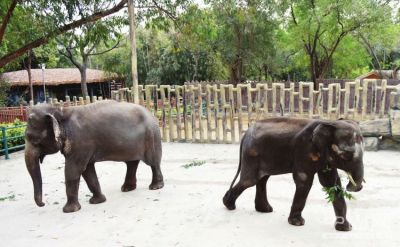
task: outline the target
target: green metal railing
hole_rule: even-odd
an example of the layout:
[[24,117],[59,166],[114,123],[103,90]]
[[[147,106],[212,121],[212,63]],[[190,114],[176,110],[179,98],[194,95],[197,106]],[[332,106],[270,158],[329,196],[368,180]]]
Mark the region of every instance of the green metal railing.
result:
[[4,153],[6,161],[8,158],[9,160],[9,155],[10,151],[19,150],[25,147],[25,143],[16,145],[14,145],[11,147],[9,147],[8,142],[14,140],[24,138],[25,135],[23,134],[15,136],[7,136],[7,131],[13,129],[21,128],[22,127],[26,127],[26,124],[23,125],[21,125],[6,127],[0,127],[1,131],[1,138],[0,140],[2,144],[2,149],[0,149],[0,154],[3,155]]

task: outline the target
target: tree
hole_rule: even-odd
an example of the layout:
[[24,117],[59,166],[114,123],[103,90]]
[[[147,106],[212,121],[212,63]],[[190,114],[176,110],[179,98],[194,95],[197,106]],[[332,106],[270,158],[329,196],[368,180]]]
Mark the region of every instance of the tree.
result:
[[[5,0],[0,2],[0,17],[1,21],[0,30],[0,47],[1,45],[0,69],[9,63],[29,51],[35,48],[47,43],[53,38],[61,34],[86,24],[95,22],[102,18],[115,13],[122,9],[126,6],[127,0],[122,0],[114,5],[109,1],[99,0],[88,0],[84,2],[88,5],[95,6],[92,12],[87,12],[78,18],[74,13],[82,12],[81,1],[67,1],[61,0],[47,1],[43,0],[35,1],[9,0]],[[40,21],[40,25],[42,29],[39,36],[31,39],[18,47],[13,49],[5,49],[4,43],[8,43],[6,39],[15,38],[15,33],[8,31],[14,26],[23,23],[29,30],[32,19],[28,18],[24,19],[14,20],[17,15],[14,15],[18,9],[28,9],[34,11],[36,17],[35,21]],[[69,14],[65,15],[65,10]]]
[[[396,60],[399,57],[395,51],[397,47],[400,43],[400,25],[395,24],[390,18],[386,19],[374,28],[369,30],[360,30],[354,34],[355,36],[363,46],[368,53],[372,59],[371,60],[371,67],[376,70],[389,69],[393,69],[397,67]],[[384,38],[381,36],[384,35]]]
[[[86,71],[89,65],[89,58],[92,56],[100,55],[108,52],[116,48],[120,41],[120,35],[119,30],[124,22],[124,20],[118,17],[114,17],[108,19],[84,25],[81,29],[68,32],[63,35],[59,38],[57,40],[61,48],[59,52],[70,60],[78,69],[81,75],[81,87],[83,98],[88,96]],[[96,49],[102,43],[106,49],[100,50]],[[80,55],[81,60],[77,59],[77,55]]]
[[243,81],[247,76],[251,77],[252,73],[256,73],[260,77],[259,72],[261,67],[265,65],[264,61],[273,56],[273,46],[272,42],[274,34],[274,31],[277,26],[273,18],[274,5],[272,1],[267,1],[257,0],[253,1],[233,0],[225,1],[217,0],[206,1],[211,4],[215,15],[217,19],[217,24],[219,28],[218,32],[217,45],[224,61],[227,65],[229,69],[230,79],[231,83],[236,84]]
[[324,78],[332,67],[333,56],[344,38],[358,30],[363,29],[371,28],[377,23],[382,21],[384,14],[387,9],[387,2],[382,4],[377,1],[364,0],[360,1],[352,1],[338,0],[334,1],[326,0],[321,0],[317,1],[311,0],[293,1],[290,5],[290,10],[291,18],[288,24],[288,30],[292,37],[292,42],[297,43],[299,48],[303,49],[308,56],[309,68],[312,81],[315,82],[319,79]]

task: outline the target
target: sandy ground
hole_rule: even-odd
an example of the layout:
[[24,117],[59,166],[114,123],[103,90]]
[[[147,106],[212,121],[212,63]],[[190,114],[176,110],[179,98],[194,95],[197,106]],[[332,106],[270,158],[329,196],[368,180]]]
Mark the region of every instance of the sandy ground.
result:
[[[32,183],[24,164],[22,152],[14,154],[6,161],[2,156],[0,162],[0,209],[0,246],[7,246],[190,246],[365,246],[400,246],[400,152],[369,152],[365,154],[366,179],[367,183],[362,191],[356,194],[356,200],[348,202],[348,218],[354,227],[352,232],[338,232],[334,230],[334,213],[331,205],[326,202],[317,178],[302,216],[307,220],[304,227],[296,227],[288,224],[287,220],[295,187],[290,175],[276,176],[270,179],[268,185],[269,200],[274,209],[274,213],[264,214],[254,211],[255,187],[246,190],[238,200],[236,210],[228,212],[220,201],[237,171],[239,145],[214,145],[165,143],[162,167],[166,185],[162,190],[154,191],[147,190],[151,176],[150,168],[143,164],[139,165],[138,174],[138,188],[134,191],[123,194],[120,190],[125,174],[125,167],[124,163],[108,162],[98,163],[96,167],[102,189],[107,198],[105,203],[91,206],[88,202],[90,194],[86,185],[82,180],[79,194],[82,208],[79,212],[68,214],[62,213],[62,207],[66,200],[63,172],[64,158],[59,154],[46,157],[42,169],[45,207],[39,208],[34,204]],[[204,165],[185,169],[181,166],[194,160],[206,160]]]

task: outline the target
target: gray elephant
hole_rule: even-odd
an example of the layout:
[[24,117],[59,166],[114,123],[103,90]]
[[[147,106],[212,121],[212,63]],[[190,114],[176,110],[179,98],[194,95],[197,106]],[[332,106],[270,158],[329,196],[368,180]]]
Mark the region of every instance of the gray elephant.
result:
[[[260,212],[272,212],[273,210],[267,199],[266,183],[270,176],[288,173],[292,173],[296,188],[290,214],[288,218],[289,223],[296,226],[303,225],[305,222],[301,214],[306,202],[307,197],[313,183],[314,174],[318,174],[319,181],[323,187],[342,186],[337,169],[344,170],[352,176],[354,184],[349,182],[346,190],[353,191],[358,191],[362,189],[363,175],[363,140],[360,129],[356,122],[345,120],[330,121],[298,119],[281,117],[268,119],[257,122],[248,129],[242,139],[240,149],[240,160],[238,170],[229,190],[225,194],[223,202],[226,207],[231,210],[235,209],[235,201],[246,188],[256,185],[255,209]],[[352,227],[346,218],[346,204],[342,193],[337,190],[333,204],[334,210],[337,218],[335,228],[342,231],[350,231]],[[238,183],[234,186],[234,184],[240,172],[240,179]]]
[[127,169],[125,181],[120,189],[124,192],[134,190],[136,186],[136,172],[140,159],[152,168],[152,181],[149,188],[153,190],[162,188],[164,184],[160,165],[162,150],[159,127],[154,117],[144,107],[130,103],[121,103],[113,101],[104,101],[83,106],[66,107],[62,109],[48,105],[38,105],[31,108],[26,133],[25,162],[33,182],[35,203],[39,206],[44,206],[42,199],[42,182],[40,166],[45,155],[53,154],[59,151],[65,156],[65,178],[67,202],[63,208],[64,212],[77,212],[81,207],[78,201],[78,194],[79,182],[82,175],[93,195],[89,202],[95,204],[104,202],[106,198],[101,191],[95,168],[95,162],[104,161],[122,161],[126,163]]

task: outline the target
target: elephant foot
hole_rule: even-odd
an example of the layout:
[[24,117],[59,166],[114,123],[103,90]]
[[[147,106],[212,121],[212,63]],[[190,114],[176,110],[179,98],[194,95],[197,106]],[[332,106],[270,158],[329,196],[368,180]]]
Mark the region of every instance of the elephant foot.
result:
[[156,181],[158,182],[153,182],[149,185],[149,189],[151,190],[155,190],[160,189],[164,187],[164,182],[162,181]]
[[136,184],[126,184],[124,183],[121,187],[121,191],[124,192],[128,192],[136,189]]
[[97,195],[90,198],[89,203],[92,204],[98,204],[106,201],[106,197],[102,194],[98,195]]
[[80,206],[79,202],[73,202],[71,203],[67,203],[63,208],[63,212],[66,213],[70,213],[78,211],[81,209],[81,204]]
[[235,203],[232,199],[231,201],[230,195],[230,191],[229,191],[224,195],[223,199],[223,203],[226,207],[227,209],[232,210],[236,209]]
[[268,213],[273,212],[273,210],[272,206],[268,203],[256,203],[255,207],[256,211],[264,213]]
[[342,218],[338,218],[335,223],[335,229],[339,231],[350,231],[352,230],[352,226],[346,219]]
[[298,216],[293,216],[288,218],[288,220],[289,224],[297,226],[301,226],[305,224],[305,222],[304,218],[300,215]]

